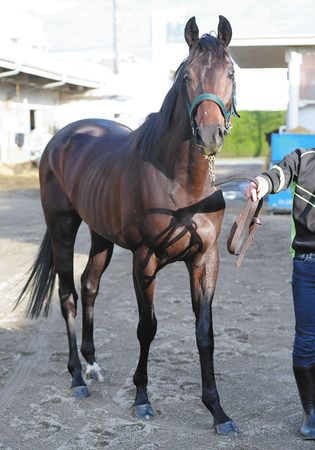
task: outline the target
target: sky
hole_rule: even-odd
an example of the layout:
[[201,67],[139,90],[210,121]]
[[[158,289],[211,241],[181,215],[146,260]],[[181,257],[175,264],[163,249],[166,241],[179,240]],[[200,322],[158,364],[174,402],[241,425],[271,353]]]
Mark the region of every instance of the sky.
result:
[[[314,18],[315,8],[313,0],[263,0],[215,0],[196,0],[192,1],[178,0],[116,0],[117,8],[120,16],[121,38],[121,45],[127,49],[140,49],[140,43],[148,38],[150,25],[147,18],[152,9],[162,9],[173,8],[179,16],[184,15],[187,19],[194,14],[202,28],[207,31],[215,29],[219,14],[225,15],[231,22],[235,36],[280,35],[305,34],[314,34]],[[111,45],[112,32],[110,24],[112,16],[112,0],[57,0],[53,2],[45,0],[12,0],[8,5],[14,12],[18,10],[27,12],[40,18],[44,25],[45,38],[50,41],[52,48],[59,49],[99,46],[104,48]]]
[[[192,1],[178,0],[116,0],[118,13],[119,35],[119,49],[122,54],[133,54],[137,57],[146,59],[150,51],[150,15],[152,10],[168,11],[175,16],[186,20],[195,14],[201,33],[208,32],[217,28],[219,14],[225,15],[232,24],[234,37],[249,36],[276,36],[307,35],[315,34],[314,23],[315,11],[314,0],[263,0],[215,0],[196,0]],[[0,32],[0,37],[7,33],[5,23],[11,32],[15,26],[16,32],[21,32],[28,22],[23,19],[32,17],[32,26],[28,26],[28,32],[34,40],[40,39],[42,45],[52,52],[102,53],[110,52],[112,45],[112,10],[113,0],[56,0],[52,2],[47,0],[12,0],[7,4],[6,11],[7,18]],[[286,70],[262,70],[245,70],[237,71],[239,107],[249,109],[286,109],[287,93]]]

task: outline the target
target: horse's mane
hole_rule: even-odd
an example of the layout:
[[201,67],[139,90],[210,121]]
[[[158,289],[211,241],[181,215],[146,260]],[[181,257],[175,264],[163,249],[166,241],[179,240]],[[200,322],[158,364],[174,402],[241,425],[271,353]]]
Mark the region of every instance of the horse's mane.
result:
[[204,34],[199,40],[192,54],[180,64],[173,77],[173,83],[163,102],[159,112],[148,115],[144,122],[134,133],[136,145],[143,157],[147,157],[156,151],[163,137],[170,127],[172,115],[174,110],[179,91],[185,86],[185,83],[183,77],[186,65],[190,58],[194,56],[195,52],[211,52],[217,61],[224,61],[228,53],[219,40],[214,35]]

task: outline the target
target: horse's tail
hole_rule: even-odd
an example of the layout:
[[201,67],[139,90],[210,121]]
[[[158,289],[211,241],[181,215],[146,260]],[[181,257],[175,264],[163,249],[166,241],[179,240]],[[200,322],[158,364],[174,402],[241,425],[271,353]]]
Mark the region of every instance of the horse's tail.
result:
[[53,292],[56,273],[54,264],[51,240],[47,230],[46,231],[45,235],[40,247],[35,261],[29,272],[30,274],[28,279],[15,303],[15,308],[26,296],[30,297],[26,312],[26,316],[31,316],[31,318],[38,318],[44,305],[44,315],[47,316],[49,311]]

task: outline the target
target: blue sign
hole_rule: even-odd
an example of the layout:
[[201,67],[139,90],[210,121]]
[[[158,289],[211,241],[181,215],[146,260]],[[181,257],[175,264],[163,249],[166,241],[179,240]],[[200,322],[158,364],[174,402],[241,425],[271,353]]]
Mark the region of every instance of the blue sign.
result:
[[[281,134],[273,133],[271,136],[271,156],[270,167],[281,161],[285,155],[292,152],[297,148],[315,148],[315,135],[307,134],[293,134],[285,133]],[[274,211],[285,211],[290,212],[292,208],[292,198],[291,189],[287,189],[277,194],[268,196],[268,208]]]

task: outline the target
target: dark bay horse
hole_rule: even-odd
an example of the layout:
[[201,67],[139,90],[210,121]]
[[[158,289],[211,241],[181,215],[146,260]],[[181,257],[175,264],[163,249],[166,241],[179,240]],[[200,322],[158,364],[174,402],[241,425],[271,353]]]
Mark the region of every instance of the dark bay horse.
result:
[[90,227],[91,247],[87,265],[82,276],[83,334],[81,352],[87,363],[87,377],[102,380],[102,372],[95,359],[93,336],[93,310],[101,276],[110,262],[114,243],[133,252],[133,277],[139,312],[137,334],[140,344],[140,358],[133,378],[136,389],[135,407],[139,418],[154,415],[147,393],[147,365],[150,345],[156,333],[157,325],[153,303],[155,280],[158,271],[171,262],[183,260],[189,270],[193,309],[196,319],[196,337],[200,358],[202,381],[202,401],[212,414],[216,431],[224,435],[238,433],[238,428],[221,407],[215,381],[213,358],[214,345],[211,308],[218,272],[218,240],[225,207],[222,191],[212,186],[208,160],[214,157],[222,145],[230,124],[230,116],[236,114],[235,107],[234,70],[227,49],[232,33],[229,21],[220,15],[217,36],[206,34],[200,38],[194,16],[186,23],[185,38],[189,48],[189,55],[177,70],[173,84],[158,113],[153,114],[135,131],[113,121],[95,119],[83,120],[70,124],[59,131],[47,145],[40,162],[41,199],[47,226],[47,230],[27,282],[17,302],[30,293],[28,312],[32,317],[38,317],[41,311],[48,313],[56,274],[59,278],[59,292],[62,314],[66,322],[69,345],[68,369],[72,377],[72,387],[76,396],[86,396],[90,393],[83,378],[76,340],[75,323],[78,296],[75,289],[73,273],[73,254],[76,235],[82,220]]

